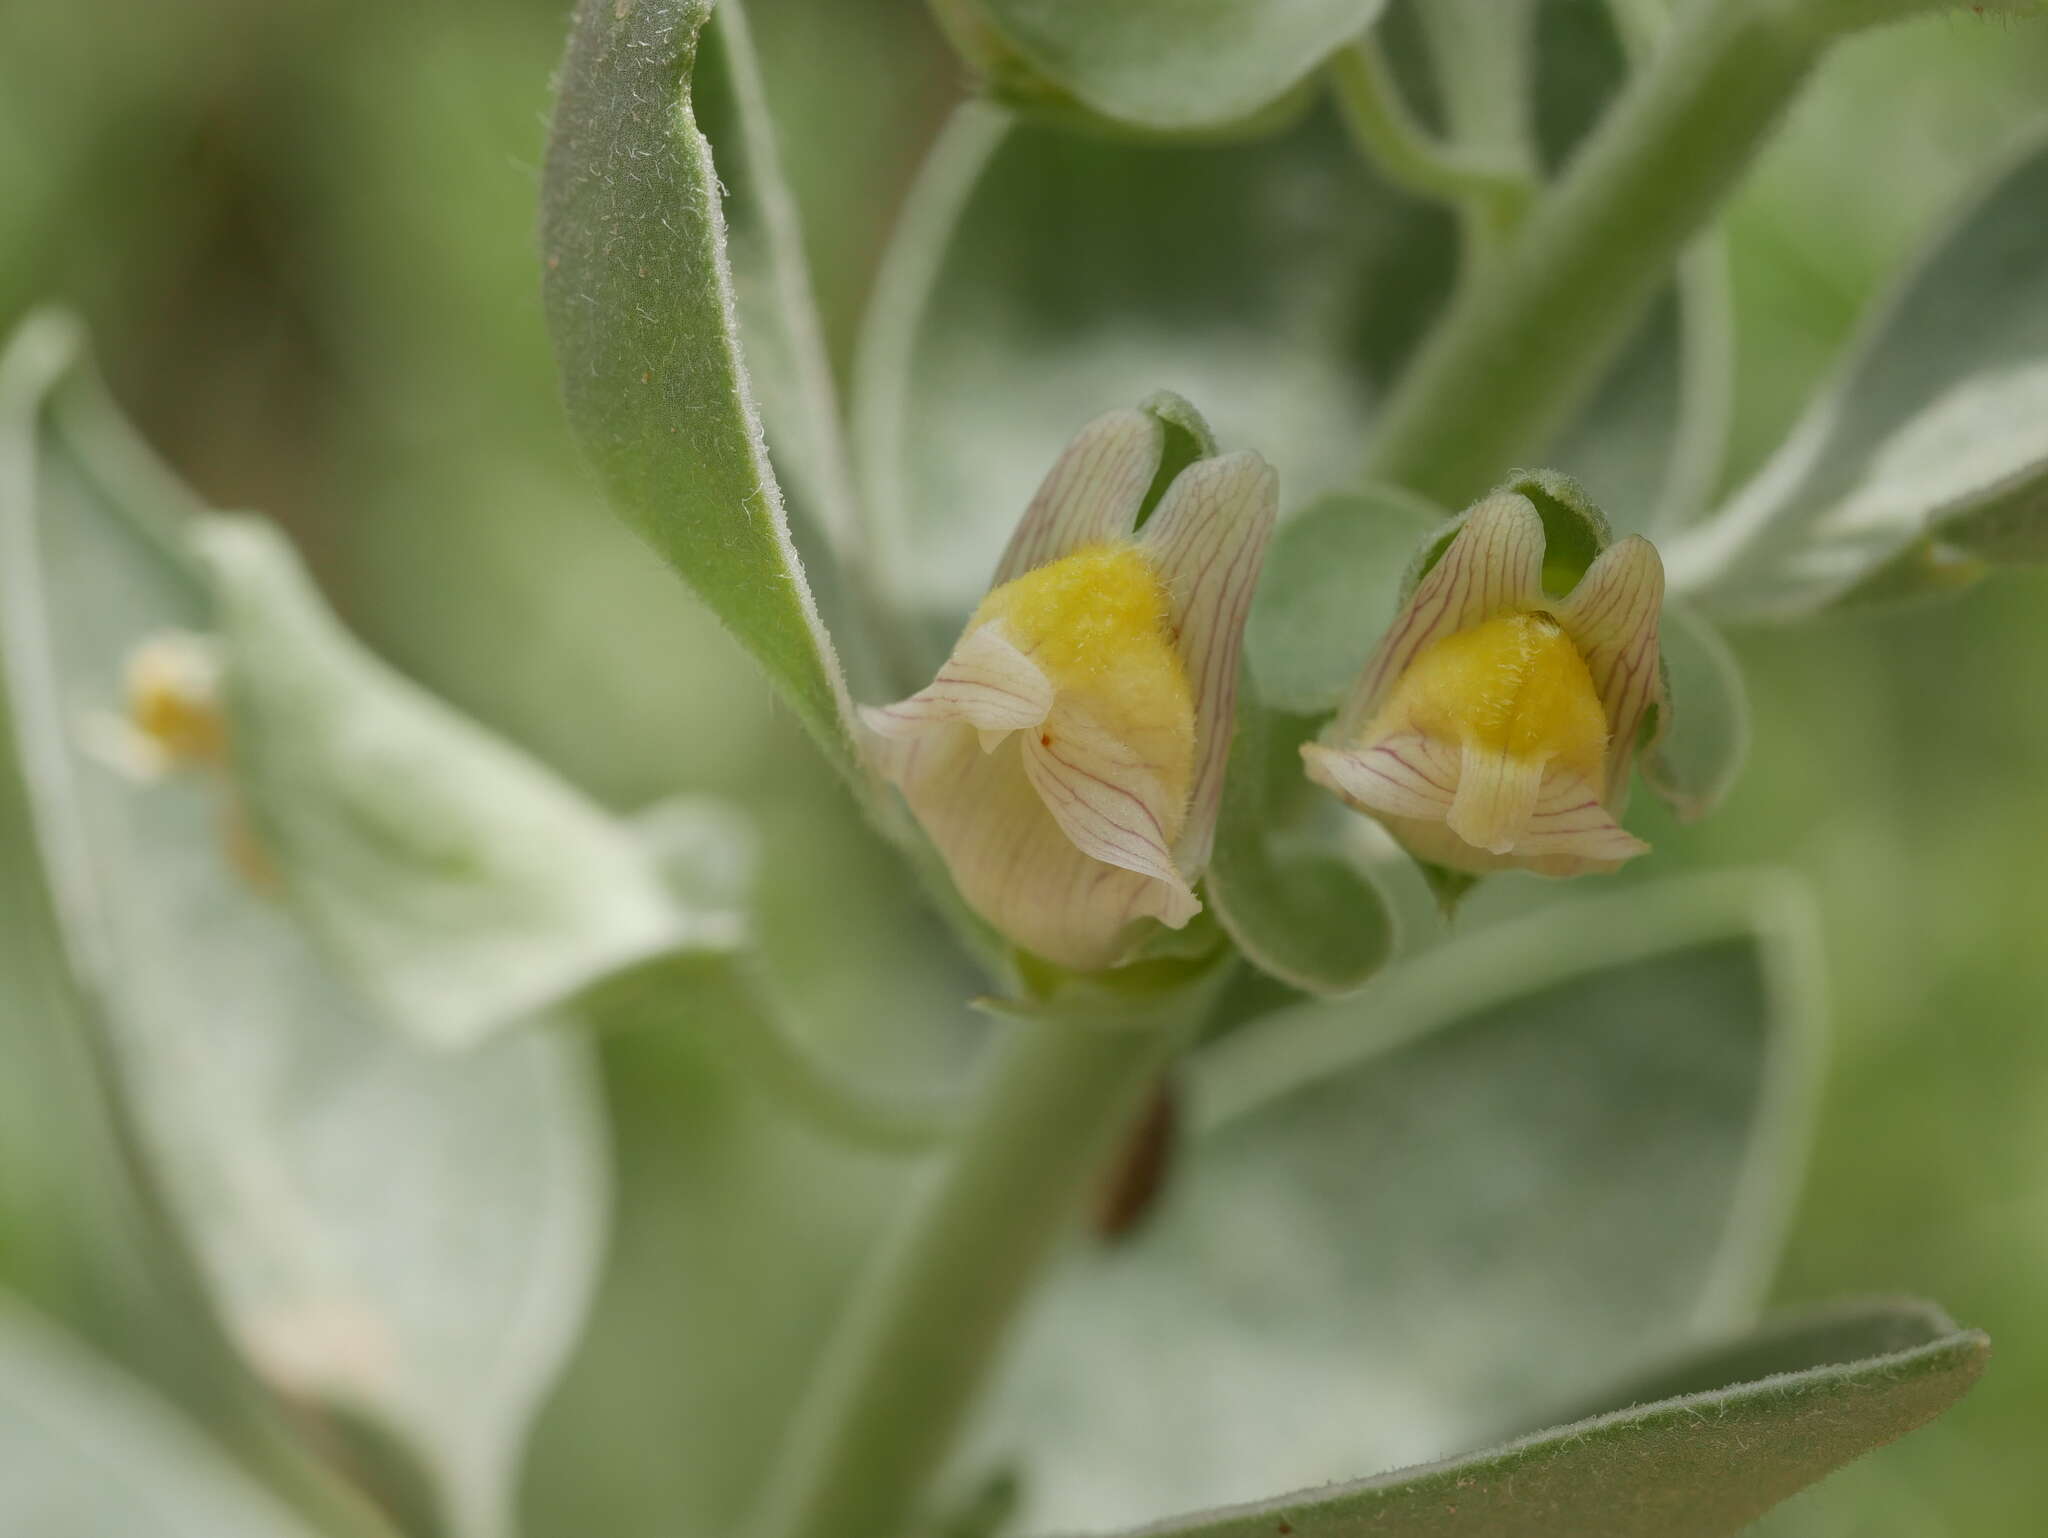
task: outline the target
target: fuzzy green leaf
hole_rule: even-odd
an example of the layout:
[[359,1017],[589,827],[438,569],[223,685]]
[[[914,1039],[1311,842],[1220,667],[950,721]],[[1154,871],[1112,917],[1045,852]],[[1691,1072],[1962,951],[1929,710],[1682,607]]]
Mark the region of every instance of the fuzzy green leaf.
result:
[[1818,398],[1764,469],[1711,521],[1671,548],[1673,581],[1716,610],[1744,616],[1791,617],[1853,593],[1865,598],[1941,589],[1967,573],[1967,565],[1939,557],[1945,546],[1980,561],[2038,561],[2048,549],[2048,299],[2048,144],[2038,144],[2010,166],[1939,235],[1872,319],[1838,380]]
[[1325,798],[1307,795],[1298,751],[1307,723],[1267,711],[1248,677],[1239,688],[1239,718],[1206,888],[1212,910],[1244,955],[1270,977],[1318,996],[1361,988],[1393,953],[1394,921],[1380,892],[1343,853],[1327,827],[1289,827],[1288,803],[1296,803],[1312,822],[1321,812],[1339,815]]
[[312,1530],[238,1471],[168,1405],[18,1306],[0,1297],[0,1532],[32,1538],[309,1538]]
[[1353,685],[1394,615],[1402,582],[1419,539],[1444,522],[1445,513],[1409,493],[1393,488],[1327,496],[1283,524],[1270,550],[1247,625],[1246,650],[1260,693],[1273,709],[1304,714],[1330,711]]
[[505,1034],[465,1055],[431,1051],[390,1030],[327,966],[236,851],[235,810],[227,788],[202,772],[141,785],[96,751],[122,706],[122,672],[137,642],[170,628],[206,632],[216,619],[204,581],[177,536],[181,497],[138,453],[96,384],[78,367],[72,330],[45,317],[27,326],[0,369],[0,641],[13,734],[74,987],[115,1078],[122,1117],[233,1338],[258,1372],[287,1396],[370,1418],[429,1470],[452,1524],[465,1534],[494,1532],[507,1512],[525,1429],[579,1325],[601,1251],[606,1167],[586,1054],[572,1034],[540,1028]]
[[1640,765],[1646,782],[1686,821],[1702,817],[1719,805],[1740,773],[1750,743],[1749,706],[1741,666],[1712,624],[1682,605],[1669,605],[1664,612],[1659,636],[1670,698],[1654,708],[1670,711],[1667,724]]
[[1627,1408],[1539,1433],[1494,1450],[1357,1482],[1160,1522],[1141,1531],[1152,1538],[1488,1538],[1508,1532],[1522,1538],[1732,1538],[1770,1508],[1828,1473],[1934,1419],[1965,1393],[1982,1371],[1989,1342],[1926,1306],[1896,1305],[1765,1331],[1752,1340],[1733,1342],[1680,1368],[1676,1398],[1630,1393]]
[[1084,1256],[1054,1285],[1029,1327],[964,1474],[1010,1459],[1020,1463],[1028,1518],[1040,1530],[1096,1529],[1457,1453],[1509,1436],[1700,1339],[1748,1326],[1777,1253],[1810,1120],[1816,1006],[1810,917],[1777,882],[1722,876],[1560,904],[1389,968],[1353,999],[1302,1004],[1225,1036],[1193,1056],[1182,1079],[1184,1123],[1192,1134],[1146,1227],[1113,1249]]
[[[729,259],[718,169],[694,115],[693,72],[711,9],[710,0],[582,0],[575,13],[541,191],[545,295],[570,421],[621,513],[669,560],[763,666],[834,763],[854,774],[843,682],[792,540],[742,355],[741,312]],[[749,77],[743,32],[726,31],[721,106]],[[805,452],[791,432],[791,458],[830,483],[829,455]],[[813,362],[799,339],[774,352],[792,372]],[[761,191],[764,159],[745,155],[746,185]],[[747,293],[764,279],[751,271]]]
[[1296,88],[1337,48],[1374,23],[1385,0],[940,0],[937,9],[999,92],[1027,101],[1045,94],[1047,84],[1106,120],[1156,132],[1199,131],[1251,118]]
[[935,653],[979,598],[1010,528],[1074,429],[1102,410],[1168,386],[1199,402],[1222,440],[1252,446],[1284,468],[1283,499],[1298,507],[1349,482],[1361,426],[1449,284],[1456,263],[1446,216],[1393,194],[1361,165],[1331,114],[1319,112],[1276,140],[1198,150],[1081,139],[975,107],[956,120],[914,192],[883,272],[861,351],[859,450],[886,571],[905,602],[931,621]]
[[653,860],[625,828],[533,760],[431,697],[366,651],[332,616],[281,534],[258,519],[212,517],[194,531],[210,575],[225,663],[236,780],[257,838],[299,912],[334,959],[401,1025],[431,1044],[463,1048],[564,1001],[604,974],[674,948],[728,950],[739,940],[727,915],[696,916],[672,897]]

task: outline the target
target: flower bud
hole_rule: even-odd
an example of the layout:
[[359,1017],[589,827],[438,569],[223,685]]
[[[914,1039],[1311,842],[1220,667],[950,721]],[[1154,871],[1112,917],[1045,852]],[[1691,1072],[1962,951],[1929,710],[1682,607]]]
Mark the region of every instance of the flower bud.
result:
[[1101,970],[1126,958],[1151,920],[1179,929],[1201,908],[1192,889],[1209,857],[1233,722],[1238,658],[1245,617],[1276,511],[1276,475],[1255,453],[1199,458],[1174,479],[1141,529],[1137,521],[1161,463],[1164,430],[1154,414],[1126,409],[1091,422],[1062,454],[1015,531],[986,596],[929,688],[891,706],[861,710],[866,748],[879,772],[898,786],[969,904],[1012,942],[1073,971]]
[[1633,535],[1603,549],[1566,596],[1545,593],[1545,526],[1529,499],[1501,492],[1477,504],[1438,562],[1418,582],[1328,730],[1302,749],[1308,775],[1384,825],[1418,860],[1470,874],[1518,867],[1557,877],[1609,871],[1648,848],[1619,824],[1640,728],[1661,693],[1658,628],[1663,594],[1662,561],[1649,541]]

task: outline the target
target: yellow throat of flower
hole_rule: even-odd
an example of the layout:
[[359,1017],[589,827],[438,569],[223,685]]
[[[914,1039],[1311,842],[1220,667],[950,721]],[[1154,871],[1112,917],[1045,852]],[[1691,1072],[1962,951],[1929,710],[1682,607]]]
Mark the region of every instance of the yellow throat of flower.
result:
[[1409,666],[1366,735],[1370,740],[1391,731],[1411,730],[1460,747],[1463,767],[1457,801],[1448,819],[1454,832],[1473,845],[1505,854],[1526,826],[1545,772],[1558,767],[1581,778],[1596,796],[1605,797],[1606,715],[1583,657],[1556,621],[1541,612],[1512,612],[1435,641]]
[[145,640],[128,659],[125,680],[128,721],[161,757],[162,768],[223,764],[227,754],[226,725],[220,704],[216,662],[199,638],[181,633],[168,633]]
[[1193,775],[1195,715],[1191,686],[1171,633],[1170,594],[1149,557],[1133,543],[1092,546],[1033,570],[992,591],[974,615],[968,630],[1000,620],[1009,639],[1047,675],[1064,701],[1080,708],[1147,760],[1174,799],[1184,801]]

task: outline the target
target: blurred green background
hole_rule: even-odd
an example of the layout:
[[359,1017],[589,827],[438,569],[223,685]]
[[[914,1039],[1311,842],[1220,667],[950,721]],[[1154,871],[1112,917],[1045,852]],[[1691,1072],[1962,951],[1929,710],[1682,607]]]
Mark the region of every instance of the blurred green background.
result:
[[[625,808],[682,787],[729,793],[760,813],[768,844],[765,928],[793,1001],[827,1042],[865,1021],[951,1020],[960,996],[913,898],[739,654],[661,566],[613,523],[580,468],[561,419],[537,299],[533,204],[564,0],[0,0],[0,324],[47,299],[84,312],[117,395],[157,447],[217,506],[260,508],[289,524],[344,614],[396,663]],[[1828,937],[1836,1038],[1820,1142],[1780,1290],[1787,1302],[1876,1290],[1924,1293],[1995,1337],[1994,1368],[1959,1412],[1795,1503],[1789,1529],[1810,1535],[2033,1536],[2048,1505],[2048,1345],[2037,1319],[2048,1288],[2048,953],[2041,856],[2048,847],[2048,577],[2019,575],[1944,605],[1740,637],[1758,712],[1751,765],[1725,812],[1689,830],[1646,816],[1657,871],[1769,862],[1793,865],[1818,889]],[[1737,471],[1762,457],[1913,243],[2002,150],[2048,116],[2048,28],[1957,12],[1857,40],[1832,59],[1742,193],[1731,221],[1742,320]],[[914,0],[752,0],[836,361],[843,374],[874,259],[920,150],[965,82]],[[622,1148],[674,1111],[641,1077],[613,1048]],[[27,1286],[40,1207],[0,1200],[0,1281]],[[39,1141],[0,1092],[0,1151],[19,1167]]]

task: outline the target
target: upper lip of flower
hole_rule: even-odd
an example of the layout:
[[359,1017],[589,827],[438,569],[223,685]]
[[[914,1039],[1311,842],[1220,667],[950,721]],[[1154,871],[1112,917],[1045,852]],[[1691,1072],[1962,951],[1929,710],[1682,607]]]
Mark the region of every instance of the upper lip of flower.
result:
[[[1562,874],[1611,867],[1648,848],[1618,826],[1635,748],[1645,716],[1662,689],[1656,636],[1663,591],[1662,564],[1649,541],[1631,535],[1605,548],[1568,595],[1549,595],[1543,587],[1544,528],[1534,506],[1517,494],[1500,492],[1476,505],[1438,563],[1418,583],[1326,733],[1302,750],[1311,776],[1389,824],[1426,857],[1472,869],[1518,864]],[[1575,730],[1562,709],[1555,721],[1534,723],[1560,737],[1513,750],[1473,729],[1445,730],[1441,722],[1415,722],[1402,694],[1420,664],[1452,636],[1477,634],[1490,620],[1539,614],[1558,628],[1585,667],[1576,689],[1591,688],[1604,721],[1604,747],[1591,767],[1562,740]]]
[[[1149,915],[1177,928],[1200,909],[1192,890],[1209,856],[1230,740],[1243,624],[1274,517],[1277,478],[1258,455],[1242,452],[1199,459],[1177,476],[1142,529],[1136,521],[1163,454],[1162,426],[1149,412],[1113,411],[1084,429],[1057,462],[1015,531],[995,573],[991,594],[929,687],[893,705],[860,711],[870,753],[904,792],[971,902],[1012,938],[1060,963],[1090,970],[1115,962],[1131,919]],[[1101,567],[1067,571],[1116,585],[1131,598],[1128,616],[1109,616],[1108,648],[1082,669],[1064,649],[1022,632],[1032,611],[1005,612],[1024,580],[1079,557]],[[1016,739],[1016,762],[975,764],[957,751],[969,731],[984,761]],[[1141,589],[1148,583],[1159,602],[1149,618]]]

